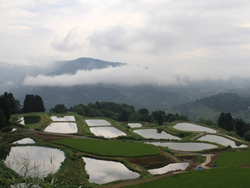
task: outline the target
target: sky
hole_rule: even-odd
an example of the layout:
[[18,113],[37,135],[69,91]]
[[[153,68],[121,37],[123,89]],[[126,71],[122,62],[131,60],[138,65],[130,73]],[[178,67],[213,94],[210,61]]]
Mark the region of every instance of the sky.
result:
[[[195,0],[97,0],[93,1],[87,0],[24,0],[20,1],[12,0],[2,0],[0,4],[0,62],[5,63],[23,65],[37,65],[43,67],[51,65],[55,61],[76,59],[80,57],[89,57],[109,61],[127,63],[123,71],[119,68],[108,68],[104,70],[79,71],[74,75],[66,75],[59,77],[48,77],[41,75],[37,77],[28,76],[23,83],[33,85],[38,84],[45,85],[52,82],[56,84],[63,79],[71,80],[70,84],[81,84],[77,79],[82,78],[84,83],[90,84],[104,82],[124,82],[129,73],[132,82],[136,79],[135,83],[162,83],[166,84],[179,82],[179,78],[193,80],[208,79],[227,79],[234,76],[241,77],[249,77],[250,67],[250,1],[244,0],[211,0],[207,1]],[[94,81],[93,80],[97,74],[101,75]],[[131,72],[138,73],[132,76]]]

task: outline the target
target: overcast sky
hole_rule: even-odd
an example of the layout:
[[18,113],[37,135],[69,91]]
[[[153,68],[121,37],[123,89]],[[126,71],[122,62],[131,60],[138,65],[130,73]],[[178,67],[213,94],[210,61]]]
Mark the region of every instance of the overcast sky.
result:
[[[178,77],[194,79],[210,78],[214,79],[235,76],[249,77],[250,67],[250,0],[211,0],[207,1],[195,0],[99,0],[92,1],[84,0],[0,0],[0,63],[23,64],[46,66],[57,60],[69,60],[81,57],[90,57],[107,61],[123,62],[128,64],[124,73],[112,79],[123,80],[131,70],[141,72],[141,80],[148,78],[149,82],[155,82],[159,81],[168,83]],[[82,78],[81,75],[95,76],[97,74],[104,74],[98,78],[102,80],[115,72],[120,71],[119,68],[109,68],[109,70],[87,72],[79,71],[73,79]],[[63,79],[59,77],[52,78],[39,76],[35,78],[29,77],[25,80],[26,84],[33,83],[48,79],[52,80]]]

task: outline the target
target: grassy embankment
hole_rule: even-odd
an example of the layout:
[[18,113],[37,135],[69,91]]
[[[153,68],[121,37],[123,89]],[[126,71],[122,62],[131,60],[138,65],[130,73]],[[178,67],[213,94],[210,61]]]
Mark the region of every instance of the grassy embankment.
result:
[[239,151],[225,152],[221,153],[218,159],[216,160],[215,165],[221,167],[227,167],[243,165],[250,165],[250,150],[247,150],[243,151]]
[[[13,124],[23,127],[31,129],[33,129],[41,131],[45,129],[52,121],[49,116],[49,114],[40,112],[35,112],[37,113],[31,113],[21,114],[13,115],[10,120],[11,124]],[[21,117],[22,116],[38,116],[42,119],[37,123],[23,125],[18,123],[16,120],[17,117]]]
[[236,188],[234,187],[240,188],[244,188],[249,187],[249,183],[250,169],[234,167],[231,167],[227,168],[223,168],[213,169],[201,171],[196,171],[180,174],[165,178],[154,181],[144,183],[130,186],[126,186],[126,188],[149,188],[153,187],[162,188],[169,187],[174,188],[178,188],[182,187],[187,188],[212,188],[210,187],[216,188],[229,187]]
[[80,151],[98,155],[105,156],[126,157],[134,157],[143,156],[156,155],[160,154],[159,150],[154,146],[149,144],[140,143],[132,142],[126,142],[111,140],[103,140],[83,139],[63,139],[59,140],[56,140],[50,141],[50,143],[62,145]]
[[178,187],[193,188],[197,188],[201,187],[206,188],[213,187],[217,188],[226,187],[231,187],[244,188],[249,186],[250,168],[241,168],[238,166],[244,166],[249,167],[250,163],[250,149],[245,151],[239,151],[225,152],[221,153],[219,157],[215,163],[215,164],[221,168],[200,171],[190,172],[182,174],[175,175],[171,177],[161,179],[154,181],[139,184],[131,186],[127,186],[127,188],[131,188],[138,187],[136,188],[144,187],[142,188],[153,187],[159,187],[159,188],[167,186],[173,188]]

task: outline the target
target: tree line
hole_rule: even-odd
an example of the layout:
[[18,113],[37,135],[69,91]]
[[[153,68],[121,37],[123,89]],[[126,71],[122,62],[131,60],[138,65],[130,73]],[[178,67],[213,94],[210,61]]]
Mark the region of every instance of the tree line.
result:
[[236,118],[236,119],[232,117],[231,113],[227,112],[227,113],[222,112],[224,113],[221,113],[218,119],[218,126],[228,131],[235,131],[236,134],[245,139],[250,141],[250,124],[245,122],[241,119]]
[[42,98],[38,95],[27,94],[25,97],[25,99],[23,105],[23,109],[20,103],[20,101],[15,99],[13,94],[11,93],[5,92],[4,94],[0,96],[0,131],[3,127],[8,126],[8,123],[11,116],[11,114],[16,114],[32,112],[44,112],[45,110]]
[[163,111],[159,110],[160,111],[153,111],[151,114],[148,109],[144,108],[142,108],[137,110],[136,111],[134,106],[126,104],[121,104],[113,102],[101,102],[97,101],[94,103],[88,103],[87,105],[81,104],[76,105],[67,109],[64,104],[59,104],[55,106],[56,107],[50,109],[50,112],[59,113],[63,113],[67,111],[72,111],[77,113],[80,115],[90,117],[105,117],[113,119],[117,121],[124,121],[122,122],[131,121],[140,121],[152,123],[156,121],[160,125],[161,125],[165,122],[170,122],[176,120],[181,120],[188,121],[188,118],[186,116],[182,116],[176,113],[177,114],[170,114],[172,113],[167,114]]

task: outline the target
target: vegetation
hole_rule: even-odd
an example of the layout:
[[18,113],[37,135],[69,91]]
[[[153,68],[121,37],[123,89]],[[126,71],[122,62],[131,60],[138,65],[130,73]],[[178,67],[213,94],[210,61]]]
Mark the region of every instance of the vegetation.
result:
[[44,112],[45,110],[42,98],[38,95],[28,94],[25,96],[25,99],[23,105],[23,111],[24,113],[33,112]]
[[161,188],[169,187],[174,188],[178,188],[182,187],[189,188],[211,188],[211,187],[215,188],[228,187],[233,188],[235,187],[240,188],[244,188],[249,186],[249,182],[248,184],[250,173],[250,169],[244,168],[231,167],[229,168],[220,168],[208,170],[188,172],[188,173],[179,174],[169,177],[149,182],[138,184],[136,185],[126,186],[126,188],[150,188],[154,187]]
[[[245,123],[243,120],[239,119],[233,119],[231,115],[231,113],[221,113],[218,119],[218,126],[224,129],[230,131],[234,131],[235,129],[236,134],[243,138],[246,132],[250,130],[250,125],[249,123]],[[248,138],[247,134],[245,138]]]
[[73,139],[69,139],[55,140],[50,142],[52,143],[66,146],[79,151],[105,156],[110,156],[131,157],[136,157],[140,156],[157,155],[161,153],[156,149],[156,147],[155,146],[148,144],[132,142],[126,142],[110,140],[106,140],[86,139],[77,139],[71,138]]
[[11,114],[15,114],[20,112],[20,103],[17,99],[16,101],[12,93],[8,93],[6,92],[1,96],[0,97],[0,130],[5,126],[6,126],[11,116]]
[[245,150],[247,151],[240,151],[234,152],[236,151],[229,152],[225,152],[221,153],[218,159],[216,160],[215,165],[221,167],[239,166],[240,165],[250,165],[250,157],[249,159],[250,154],[250,150]]
[[55,107],[50,109],[50,112],[53,113],[64,113],[68,111],[68,110],[65,106],[64,104],[57,104]]

